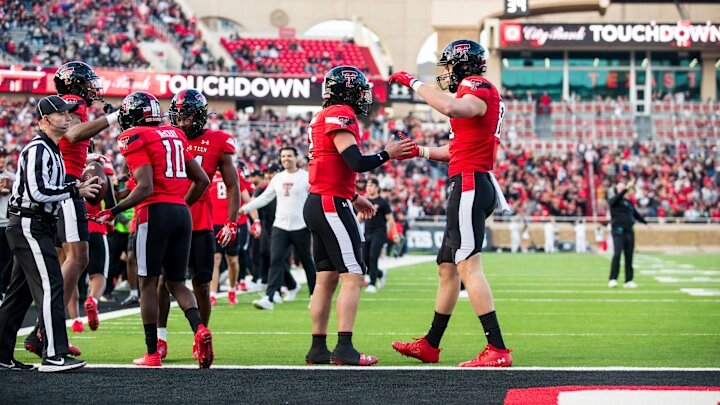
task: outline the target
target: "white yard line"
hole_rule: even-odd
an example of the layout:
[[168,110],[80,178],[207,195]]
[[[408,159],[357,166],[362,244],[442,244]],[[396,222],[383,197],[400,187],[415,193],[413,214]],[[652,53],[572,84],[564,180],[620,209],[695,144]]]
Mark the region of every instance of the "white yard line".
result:
[[[672,372],[676,371],[687,372],[720,372],[720,368],[690,368],[668,367],[522,367],[500,368],[466,368],[442,366],[383,366],[361,367],[315,366],[300,365],[296,366],[276,365],[214,365],[211,369],[254,370],[288,370],[331,371],[369,372],[386,370],[409,371],[423,371],[454,370],[462,372],[485,371],[492,372],[513,371],[561,371],[584,372],[603,371],[654,372]],[[87,368],[124,369],[139,368],[131,364],[89,364]],[[167,369],[198,369],[198,365],[164,365],[158,370]]]

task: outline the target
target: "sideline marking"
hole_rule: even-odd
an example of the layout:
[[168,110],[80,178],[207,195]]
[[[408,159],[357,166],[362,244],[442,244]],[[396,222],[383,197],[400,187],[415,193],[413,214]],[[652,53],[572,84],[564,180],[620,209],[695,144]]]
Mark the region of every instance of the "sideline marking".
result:
[[[356,371],[387,370],[409,370],[418,371],[455,370],[464,372],[469,371],[584,371],[597,371],[664,372],[674,372],[678,371],[689,372],[720,372],[720,368],[692,368],[670,367],[666,368],[658,367],[519,367],[497,368],[466,368],[446,366],[396,366],[346,367],[338,366],[276,365],[219,365],[210,367],[219,369],[254,370],[298,370],[339,371],[351,370]],[[139,369],[143,368],[130,364],[87,364],[88,368],[108,369],[119,368],[126,369],[130,368]],[[198,365],[176,365],[164,365],[159,369],[198,369]]]

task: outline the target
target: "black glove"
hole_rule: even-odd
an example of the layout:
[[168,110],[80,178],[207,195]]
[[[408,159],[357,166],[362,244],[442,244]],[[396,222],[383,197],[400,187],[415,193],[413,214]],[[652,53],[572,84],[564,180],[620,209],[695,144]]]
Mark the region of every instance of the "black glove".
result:
[[105,114],[109,114],[114,112],[118,110],[119,109],[113,106],[113,105],[109,103],[105,103],[103,110]]

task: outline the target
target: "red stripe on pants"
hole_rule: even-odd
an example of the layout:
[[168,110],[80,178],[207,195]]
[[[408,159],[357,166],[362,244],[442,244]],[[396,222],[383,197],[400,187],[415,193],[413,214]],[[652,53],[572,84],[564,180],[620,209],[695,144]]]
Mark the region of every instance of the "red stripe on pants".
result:
[[334,197],[331,195],[321,195],[322,206],[325,213],[337,213],[336,208],[334,202]]

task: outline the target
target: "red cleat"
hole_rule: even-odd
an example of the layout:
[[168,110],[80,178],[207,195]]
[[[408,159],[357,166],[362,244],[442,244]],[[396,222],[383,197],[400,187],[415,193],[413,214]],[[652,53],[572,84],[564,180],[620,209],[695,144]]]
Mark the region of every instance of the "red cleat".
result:
[[200,368],[209,368],[213,362],[214,356],[211,331],[203,325],[200,325],[195,334],[195,338],[194,342],[197,347],[197,352],[198,356],[197,358]]
[[330,364],[335,365],[339,365],[344,366],[342,365],[357,366],[371,366],[377,363],[379,359],[374,356],[370,356],[360,353],[360,357],[358,363],[356,364],[343,362],[343,361],[335,357],[331,354],[330,360]]
[[236,291],[230,290],[228,293],[228,303],[231,305],[236,305],[237,303],[236,295]]
[[137,366],[146,367],[162,367],[162,361],[159,352],[155,352],[157,353],[151,354],[146,353],[143,357],[133,360],[133,364]]
[[511,350],[509,349],[500,349],[496,348],[489,343],[485,348],[476,358],[466,362],[460,363],[459,367],[510,367],[512,364],[512,358],[510,354]]
[[413,342],[402,342],[396,341],[392,343],[392,346],[396,351],[405,356],[416,358],[425,363],[437,363],[439,360],[440,348],[433,348],[429,343],[425,337],[421,338],[415,338]]
[[43,345],[42,342],[42,336],[39,331],[28,335],[24,342],[24,349],[33,353],[42,358]]
[[97,305],[93,297],[88,297],[85,302],[84,307],[88,321],[89,328],[94,331],[98,329],[99,325],[99,321]]
[[168,353],[168,346],[166,341],[162,339],[158,339],[157,344],[157,353],[160,355],[161,359],[165,359]]
[[197,360],[199,356],[198,351],[198,347],[197,343],[193,342],[192,353],[193,358]]
[[84,332],[84,328],[83,323],[79,320],[75,320],[72,325],[71,329],[73,333],[82,333]]
[[213,307],[217,305],[217,298],[215,296],[211,296],[210,299],[210,303],[212,307],[213,305]]
[[81,355],[81,353],[80,349],[70,343],[68,343],[68,347],[69,355],[76,357]]
[[241,280],[239,283],[239,289],[244,292],[248,291],[246,282],[244,281],[246,280]]

